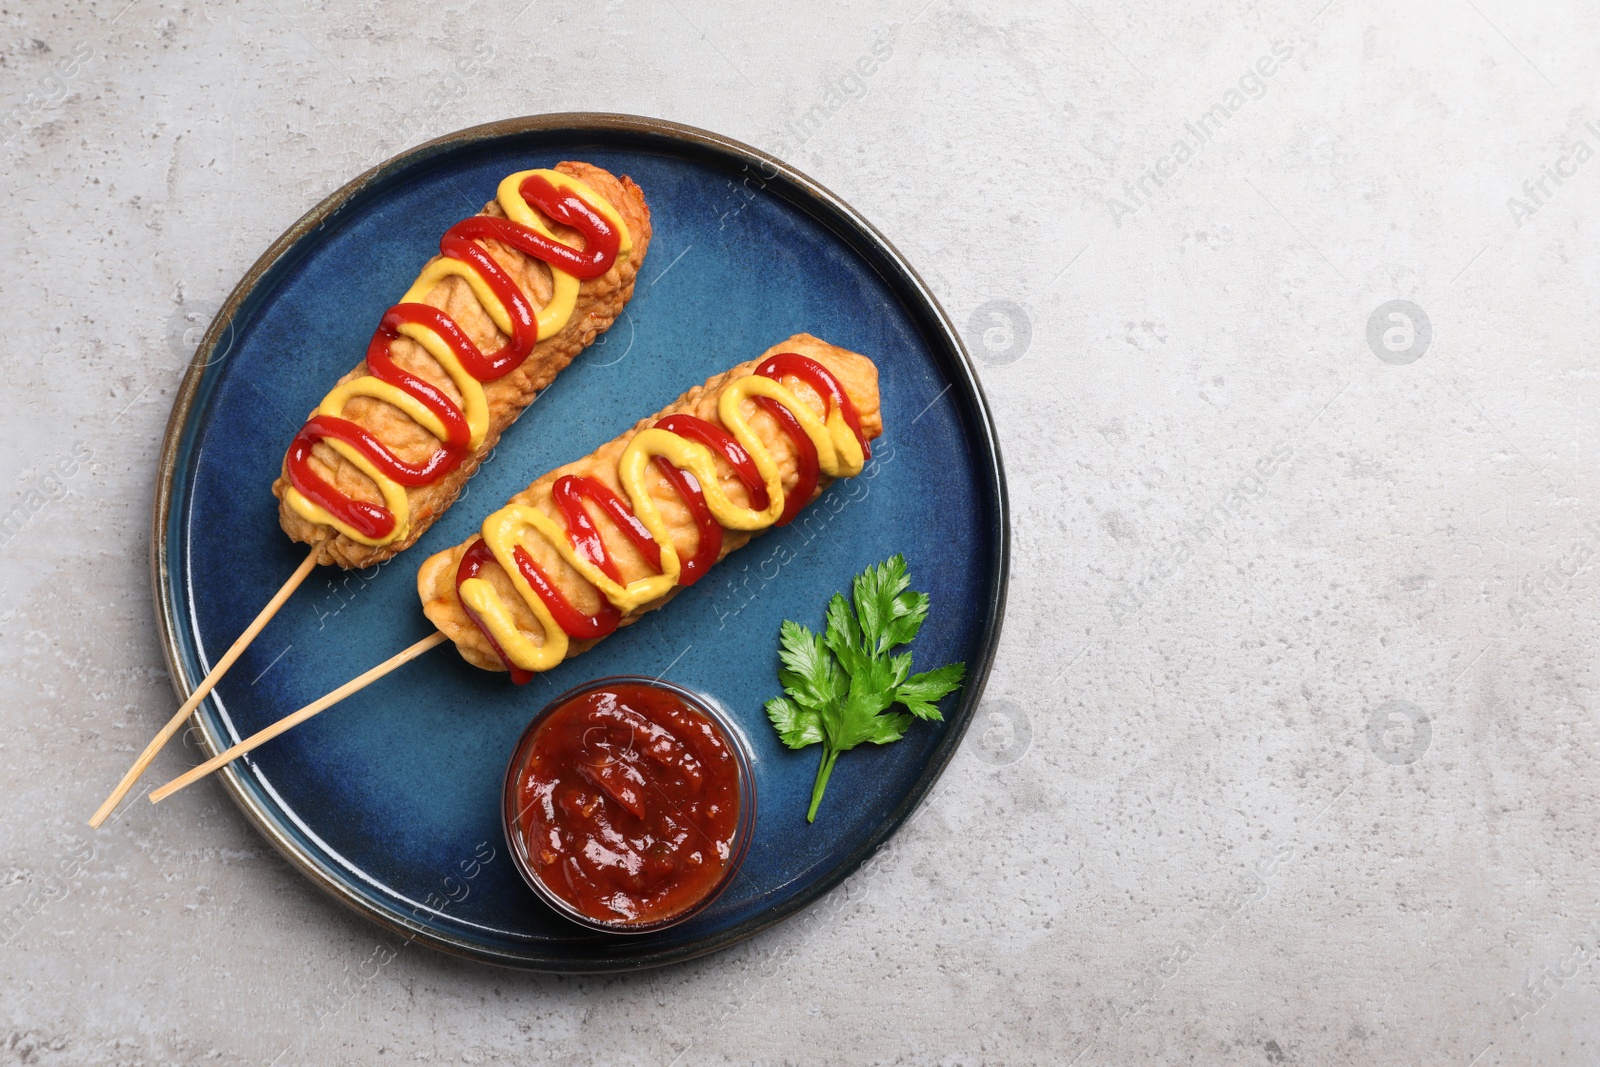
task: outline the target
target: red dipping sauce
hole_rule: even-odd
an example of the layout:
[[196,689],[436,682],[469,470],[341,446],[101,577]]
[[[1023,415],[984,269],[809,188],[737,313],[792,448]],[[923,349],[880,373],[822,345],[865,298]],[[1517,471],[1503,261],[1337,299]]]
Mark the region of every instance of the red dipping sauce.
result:
[[753,776],[741,742],[710,703],[679,687],[648,678],[618,677],[590,683],[557,698],[534,719],[517,745],[507,772],[504,805],[505,831],[518,869],[541,898],[569,918],[593,928],[619,932],[646,932],[682,921],[711,902],[730,881],[747,847],[754,815]]

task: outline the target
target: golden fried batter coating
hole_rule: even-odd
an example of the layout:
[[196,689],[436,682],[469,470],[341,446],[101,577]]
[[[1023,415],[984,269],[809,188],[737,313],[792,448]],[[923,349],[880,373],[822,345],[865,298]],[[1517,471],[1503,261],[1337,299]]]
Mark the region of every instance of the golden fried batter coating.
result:
[[[671,414],[688,413],[721,427],[716,403],[726,383],[751,374],[763,359],[782,352],[794,352],[815,359],[833,373],[857,408],[863,433],[869,440],[882,434],[877,367],[867,358],[805,334],[797,335],[689,391],[667,408],[637,423],[633,428],[586,457],[544,475],[509,502],[539,508],[563,527],[565,522],[551,495],[554,482],[567,474],[594,478],[627,499],[618,476],[618,462],[633,436]],[[456,644],[465,660],[492,671],[506,669],[485,637],[467,615],[457,597],[455,578],[460,559],[476,538],[427,558],[418,574],[418,588],[426,616]],[[526,545],[533,559],[578,610],[591,613],[602,607],[601,594],[540,537]],[[700,536],[687,505],[652,465],[648,491],[671,531],[672,542],[682,560],[693,556]],[[586,502],[585,506],[602,537],[608,555],[617,561],[624,584],[657,573],[603,512]],[[747,400],[748,421],[777,461],[786,492],[799,481],[794,445],[772,417]],[[541,641],[542,629],[501,568],[491,562],[481,572],[513,612],[518,628]],[[750,506],[746,489],[726,462],[718,459],[721,489],[739,505]],[[787,378],[783,383],[824,418],[827,403],[803,382]],[[720,559],[747,543],[753,534],[725,529]],[[624,627],[670,600],[674,591],[622,617]],[[568,659],[594,646],[599,639],[571,640]],[[819,497],[832,480],[822,475],[812,499]]]
[[[357,569],[384,561],[413,544],[450,505],[507,428],[560,371],[616,319],[632,294],[637,273],[651,238],[650,214],[641,189],[630,180],[582,162],[561,162],[553,169],[583,181],[618,209],[634,242],[631,254],[598,278],[582,281],[573,313],[564,327],[552,337],[541,338],[521,366],[508,375],[484,385],[489,412],[489,430],[480,448],[466,456],[457,468],[431,485],[407,489],[412,519],[408,534],[382,546],[367,546],[338,533],[334,528],[305,519],[282,500],[289,484],[286,462],[271,490],[280,502],[280,524],[292,540],[319,545],[319,563]],[[406,463],[421,463],[438,448],[438,440],[391,404],[359,396],[347,405],[343,416],[369,430]],[[485,353],[494,352],[505,340],[464,279],[450,275],[433,288],[422,302],[443,309]],[[318,475],[352,499],[382,504],[378,485],[324,442],[318,442],[311,452],[311,466]],[[538,308],[549,302],[553,292],[550,270],[543,262],[492,240],[480,242]],[[462,396],[441,366],[417,343],[403,336],[391,344],[394,363],[442,389],[459,406]],[[546,221],[559,239],[581,246],[581,236],[573,229]],[[492,200],[480,214],[505,217],[498,203]],[[368,374],[365,360],[339,382]]]

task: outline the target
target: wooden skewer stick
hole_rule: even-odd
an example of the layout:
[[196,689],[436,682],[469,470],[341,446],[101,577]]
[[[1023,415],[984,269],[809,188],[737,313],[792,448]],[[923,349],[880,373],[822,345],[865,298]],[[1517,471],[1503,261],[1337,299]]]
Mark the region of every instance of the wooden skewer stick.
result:
[[156,756],[199,704],[211,691],[316,566],[319,546],[313,546],[307,557],[228,650],[168,722],[149,744],[107,799],[89,821],[91,828],[98,828],[115,809]]
[[316,701],[268,726],[149,794],[151,802],[156,803],[206,776],[236,758],[294,727],[430,650],[448,639],[442,632],[436,632],[332,691]]

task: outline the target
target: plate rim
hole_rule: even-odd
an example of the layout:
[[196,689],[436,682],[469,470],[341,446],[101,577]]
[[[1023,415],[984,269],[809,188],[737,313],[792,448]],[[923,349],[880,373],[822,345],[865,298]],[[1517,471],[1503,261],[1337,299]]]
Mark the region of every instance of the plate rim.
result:
[[[450,132],[397,153],[351,179],[312,207],[268,246],[241,277],[203,335],[174,398],[159,454],[150,528],[150,573],[159,640],[176,696],[186,701],[199,680],[189,678],[181,642],[176,597],[169,598],[173,563],[168,550],[175,482],[185,436],[213,352],[229,335],[235,314],[269,271],[369,185],[391,173],[475,142],[528,133],[620,135],[638,142],[683,146],[755,167],[762,188],[782,183],[773,193],[793,202],[795,193],[834,217],[812,216],[842,237],[865,241],[875,255],[868,264],[889,282],[909,286],[921,307],[907,307],[916,322],[955,357],[949,369],[973,400],[980,475],[994,490],[996,550],[978,661],[969,665],[968,679],[944,736],[908,792],[864,842],[794,898],[714,936],[642,956],[570,961],[531,958],[453,937],[433,927],[384,910],[314,862],[280,825],[284,813],[268,811],[245,785],[238,760],[215,775],[251,825],[311,883],[355,913],[396,934],[458,957],[510,968],[550,973],[613,973],[638,971],[705,956],[757,935],[814,905],[853,874],[901,829],[930,793],[957,751],[978,708],[996,656],[1005,617],[1010,561],[1010,503],[999,440],[989,403],[966,347],[936,296],[896,247],[853,207],[790,164],[730,137],[669,120],[612,112],[560,112],[501,119]],[[190,715],[207,758],[227,747],[212,732],[203,713],[210,697]]]

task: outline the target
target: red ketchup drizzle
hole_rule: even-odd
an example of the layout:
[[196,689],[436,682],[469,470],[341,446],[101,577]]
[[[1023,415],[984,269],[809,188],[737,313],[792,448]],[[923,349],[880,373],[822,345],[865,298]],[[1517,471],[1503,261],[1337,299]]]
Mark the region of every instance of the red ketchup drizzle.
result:
[[497,656],[507,668],[514,683],[521,685],[533,680],[534,672],[517,667],[508,658],[499,644],[477,614],[459,596],[460,587],[467,580],[477,577],[484,566],[495,559],[487,543],[480,538],[472,544],[464,554],[458,566],[456,577],[456,586],[459,601],[463,610],[488,641]]
[[[614,520],[618,529],[656,569],[660,570],[660,548],[626,502],[602,482],[588,477],[567,475],[555,481],[551,493],[566,522],[568,539],[577,555],[620,584],[622,577],[582,502],[587,497]],[[765,510],[771,499],[750,454],[724,429],[692,415],[673,414],[656,421],[655,427],[700,444],[726,461],[746,488],[752,510]],[[656,456],[656,467],[684,500],[696,524],[699,536],[695,556],[681,562],[679,585],[691,586],[720,558],[724,531],[712,514],[696,477]],[[607,600],[594,616],[581,613],[520,546],[514,550],[519,569],[563,631],[573,638],[589,639],[607,636],[618,627],[622,614]],[[816,360],[788,352],[765,360],[754,372],[776,380],[786,375],[800,378],[841,413],[869,459],[870,451],[853,404],[834,376]],[[798,466],[797,485],[786,495],[785,508],[775,525],[787,525],[813,495],[820,475],[816,446],[787,407],[762,396],[756,402],[770,413],[794,444]],[[522,685],[532,674],[513,667],[486,628],[463,602],[463,607],[512,672],[513,680]],[[480,539],[468,552],[457,571],[457,587],[478,570],[467,573],[468,559],[481,548],[485,557],[494,558]]]
[[791,440],[796,450],[797,478],[795,486],[786,494],[784,510],[774,525],[782,526],[789,524],[810,500],[816,488],[820,474],[818,456],[815,444],[804,431],[796,417],[785,407],[768,397],[759,397],[756,401],[758,406],[769,413]]
[[[552,486],[552,495],[566,522],[569,540],[580,557],[598,567],[614,581],[622,581],[615,562],[608,556],[599,532],[581,503],[586,496],[617,522],[619,529],[654,566],[660,566],[660,550],[654,539],[624,501],[606,485],[589,477],[563,476]],[[577,609],[520,545],[513,550],[519,570],[544,603],[558,626],[571,637],[582,639],[599,638],[612,633],[620,623],[622,612],[602,596],[600,611],[589,616]]]
[[870,444],[861,428],[859,416],[853,403],[836,378],[819,361],[794,353],[781,353],[764,360],[753,373],[775,380],[788,376],[796,377],[810,385],[830,406],[829,412],[836,407],[861,446],[864,460],[871,460]]
[[[835,377],[819,361],[794,353],[780,353],[763,361],[753,373],[775,380],[789,375],[806,382],[830,407],[823,417],[825,422],[832,409],[837,408],[860,444],[865,461],[871,458],[870,444],[861,430],[859,416],[851,400]],[[770,414],[790,439],[796,449],[797,483],[787,495],[784,510],[775,525],[788,525],[810,500],[819,480],[820,472],[815,444],[804,431],[796,417],[784,406],[769,398],[759,397],[757,405]]]
[[304,497],[367,538],[382,541],[395,531],[395,516],[384,506],[351,499],[318,475],[309,464],[312,447],[319,439],[334,439],[350,444],[391,480],[408,487],[428,485],[456,469],[467,454],[470,435],[464,413],[442,390],[398,367],[389,350],[404,323],[423,325],[441,336],[469,374],[482,383],[504,377],[522,364],[537,343],[537,313],[518,286],[477,241],[493,239],[585,280],[604,274],[615,261],[620,245],[620,231],[574,193],[557,189],[541,175],[525,178],[518,192],[550,218],[580,231],[585,248],[576,250],[509,219],[482,215],[466,218],[447,231],[440,242],[440,255],[472,265],[511,317],[512,335],[498,350],[486,356],[446,313],[429,305],[408,302],[393,306],[384,315],[369,345],[366,358],[369,373],[411,395],[438,417],[448,433],[440,448],[422,465],[405,464],[370,433],[348,419],[316,415],[299,431],[289,448],[285,466],[291,483]]
[[608,557],[602,539],[582,505],[582,500],[586,497],[595,503],[616,522],[620,531],[656,569],[660,568],[660,548],[649,531],[636,516],[629,505],[607,486],[593,478],[569,475],[558,479],[552,488],[552,497],[566,520],[568,537],[577,554],[600,569],[615,582],[621,583],[621,576],[614,561]]
[[[715,456],[720,455],[731,467],[746,489],[752,510],[764,510],[769,502],[767,491],[752,459],[743,447],[726,431],[715,425],[691,415],[675,414],[659,420],[654,426],[704,446]],[[702,489],[692,473],[678,469],[660,457],[655,460],[658,469],[686,503],[696,523],[698,534],[696,554],[691,558],[683,561],[679,584],[687,587],[697,582],[720,557],[723,543],[723,530],[706,505]]]
[[519,571],[545,604],[558,626],[570,636],[580,639],[593,639],[609,635],[620,625],[621,612],[602,596],[600,610],[593,615],[586,615],[573,606],[559,588],[554,585],[520,545],[513,550]]

